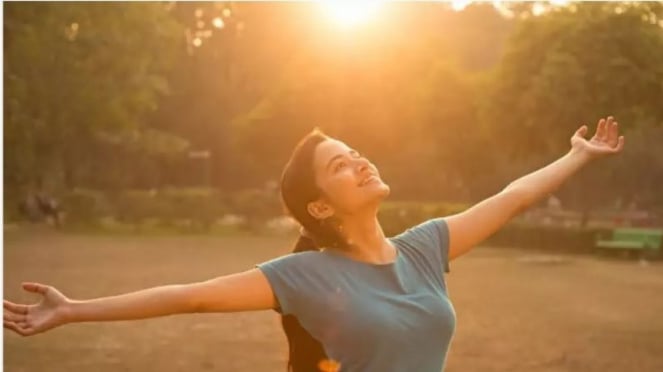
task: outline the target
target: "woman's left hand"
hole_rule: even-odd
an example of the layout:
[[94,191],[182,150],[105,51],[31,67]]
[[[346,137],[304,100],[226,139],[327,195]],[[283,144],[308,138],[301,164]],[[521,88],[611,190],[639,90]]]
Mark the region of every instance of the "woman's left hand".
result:
[[598,158],[607,155],[620,153],[624,145],[624,136],[619,136],[618,128],[618,124],[611,115],[607,119],[600,119],[597,125],[596,131],[593,137],[589,140],[585,139],[588,129],[585,124],[575,132],[571,139],[572,151],[577,151],[587,156],[591,159]]

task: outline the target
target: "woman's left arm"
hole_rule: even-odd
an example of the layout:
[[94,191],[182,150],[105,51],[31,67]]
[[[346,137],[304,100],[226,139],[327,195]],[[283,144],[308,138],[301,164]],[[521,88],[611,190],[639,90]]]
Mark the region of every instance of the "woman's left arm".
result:
[[585,139],[588,128],[584,125],[575,132],[571,139],[572,148],[568,153],[550,164],[512,182],[499,193],[488,198],[462,212],[445,218],[449,231],[449,261],[467,252],[474,246],[490,236],[501,228],[511,219],[545,196],[556,190],[560,185],[581,168],[593,160],[606,155],[619,153],[622,149],[624,144],[624,137],[618,135],[618,123],[611,117],[599,120],[595,135],[589,140]]

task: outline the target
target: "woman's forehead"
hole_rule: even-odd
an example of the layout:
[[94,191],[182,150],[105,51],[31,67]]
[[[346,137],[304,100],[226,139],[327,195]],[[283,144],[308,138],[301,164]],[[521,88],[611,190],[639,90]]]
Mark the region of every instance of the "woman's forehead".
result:
[[335,139],[330,138],[320,143],[316,148],[314,159],[315,167],[319,169],[325,168],[331,159],[338,155],[346,154],[353,150],[347,145],[343,142]]

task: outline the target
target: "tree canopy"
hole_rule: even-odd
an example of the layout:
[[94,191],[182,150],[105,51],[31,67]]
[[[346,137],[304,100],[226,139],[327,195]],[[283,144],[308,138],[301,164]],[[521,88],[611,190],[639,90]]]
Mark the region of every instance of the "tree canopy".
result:
[[[562,155],[569,147],[569,138],[582,123],[594,126],[600,116],[615,115],[628,139],[624,156],[567,184],[561,193],[570,204],[582,208],[602,202],[636,197],[663,207],[659,188],[663,181],[663,155],[657,146],[663,121],[663,4],[634,2],[572,3],[543,12],[532,3],[472,4],[459,12],[442,3],[386,3],[371,22],[343,31],[325,20],[318,3],[174,3],[8,3],[5,7],[5,45],[4,182],[7,198],[37,184],[59,190],[83,187],[114,190],[132,188],[203,185],[228,191],[260,186],[277,179],[292,147],[302,135],[316,126],[358,148],[376,163],[398,199],[474,201],[498,191],[512,179]],[[201,167],[209,172],[201,178]]]

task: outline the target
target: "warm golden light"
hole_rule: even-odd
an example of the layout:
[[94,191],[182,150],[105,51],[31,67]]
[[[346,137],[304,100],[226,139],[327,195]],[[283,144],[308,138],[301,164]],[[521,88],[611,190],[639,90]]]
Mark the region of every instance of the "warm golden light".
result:
[[224,22],[221,18],[217,17],[212,22],[214,27],[219,28],[219,29],[224,27],[225,23]]
[[353,1],[347,0],[322,0],[320,2],[329,16],[342,27],[351,27],[366,22],[376,11],[381,3],[379,0],[357,0]]
[[546,6],[543,4],[539,3],[535,3],[532,8],[532,14],[536,16],[542,15],[546,10]]
[[553,5],[558,6],[564,6],[568,5],[569,1],[567,0],[552,0],[549,2]]
[[473,1],[469,0],[453,0],[451,5],[453,10],[457,11],[461,11],[462,10],[469,5]]

